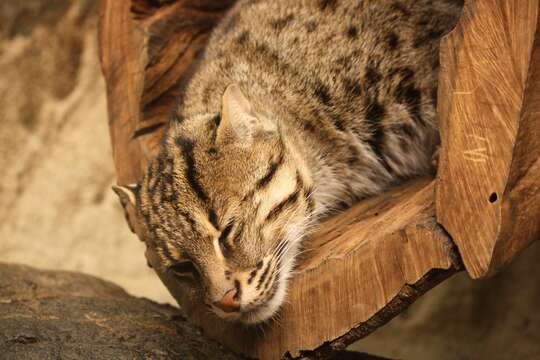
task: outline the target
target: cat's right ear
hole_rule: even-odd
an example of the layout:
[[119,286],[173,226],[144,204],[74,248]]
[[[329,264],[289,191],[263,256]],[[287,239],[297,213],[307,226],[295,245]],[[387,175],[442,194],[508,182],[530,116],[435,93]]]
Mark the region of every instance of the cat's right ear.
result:
[[135,233],[137,228],[136,215],[136,207],[139,188],[139,184],[131,184],[122,186],[118,185],[111,188],[117,194],[121,204],[124,210],[125,217],[129,227],[131,231]]
[[228,143],[233,142],[242,145],[250,145],[255,139],[276,132],[276,126],[262,115],[257,113],[250,101],[244,94],[238,84],[231,84],[226,89],[222,98],[222,106],[221,119],[217,135],[217,141],[220,143]]

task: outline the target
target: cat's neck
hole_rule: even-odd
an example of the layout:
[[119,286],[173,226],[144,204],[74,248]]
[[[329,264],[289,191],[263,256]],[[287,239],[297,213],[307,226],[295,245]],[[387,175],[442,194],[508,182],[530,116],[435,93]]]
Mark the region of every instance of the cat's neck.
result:
[[346,179],[339,177],[331,163],[335,160],[324,156],[320,149],[316,147],[317,142],[313,139],[303,130],[292,121],[282,121],[280,124],[280,133],[288,153],[292,156],[299,166],[304,169],[310,182],[314,189],[313,195],[313,201],[315,205],[315,216],[319,217],[323,217],[341,205],[343,197],[347,192]]

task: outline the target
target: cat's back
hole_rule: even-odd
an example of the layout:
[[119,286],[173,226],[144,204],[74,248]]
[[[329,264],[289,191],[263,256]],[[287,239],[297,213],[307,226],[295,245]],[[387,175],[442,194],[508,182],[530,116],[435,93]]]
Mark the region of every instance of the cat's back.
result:
[[277,56],[289,65],[311,68],[320,72],[328,71],[328,67],[334,63],[346,68],[363,58],[372,58],[380,56],[391,56],[392,51],[400,49],[401,57],[405,53],[413,54],[425,44],[423,37],[429,32],[435,37],[444,32],[446,27],[436,13],[453,12],[452,0],[431,1],[427,0],[240,0],[220,26],[216,30],[209,46],[209,52],[211,59],[224,51],[232,51],[238,56],[242,47],[237,45],[246,45],[246,50],[256,57],[258,52],[265,56]]
[[393,71],[408,68],[412,70],[420,87],[433,88],[435,77],[433,69],[438,66],[437,44],[434,40],[440,38],[441,34],[451,29],[457,18],[461,0],[240,0],[213,33],[206,50],[205,58],[187,102],[200,101],[203,106],[211,109],[219,105],[218,93],[230,82],[248,82],[253,95],[270,87],[273,91],[300,92],[307,96],[311,93],[326,105],[331,105],[338,112],[345,111],[352,99],[369,90],[369,85]]

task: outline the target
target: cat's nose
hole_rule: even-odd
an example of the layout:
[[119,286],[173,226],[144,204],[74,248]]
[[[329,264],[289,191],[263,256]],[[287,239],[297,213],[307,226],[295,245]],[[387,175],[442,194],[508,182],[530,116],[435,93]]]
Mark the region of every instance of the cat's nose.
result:
[[230,313],[234,312],[239,311],[240,307],[240,304],[237,298],[237,291],[236,289],[232,289],[225,293],[225,294],[222,298],[222,299],[213,303],[213,305],[220,309],[226,313]]

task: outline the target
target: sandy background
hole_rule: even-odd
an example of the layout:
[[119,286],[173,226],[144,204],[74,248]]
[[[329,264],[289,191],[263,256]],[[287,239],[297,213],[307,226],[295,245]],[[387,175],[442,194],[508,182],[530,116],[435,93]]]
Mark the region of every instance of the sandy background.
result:
[[159,301],[167,301],[171,299],[165,289],[146,265],[143,245],[129,232],[116,197],[110,189],[115,181],[107,122],[105,87],[98,60],[96,2],[91,0],[8,0],[0,2],[0,172],[0,261],[23,263],[42,268],[77,270],[109,279],[123,286],[132,294],[146,296]]
[[[106,278],[121,285],[134,295],[147,297],[162,302],[172,300],[159,281],[146,266],[143,246],[127,229],[120,206],[110,188],[115,181],[107,125],[105,87],[99,67],[96,33],[97,17],[95,0],[2,0],[0,7],[0,262],[24,263],[40,268],[76,270]],[[504,272],[492,279],[473,282],[462,273],[431,292],[389,325],[355,345],[355,349],[397,358],[454,360],[471,359],[540,359],[540,244],[536,244]]]

